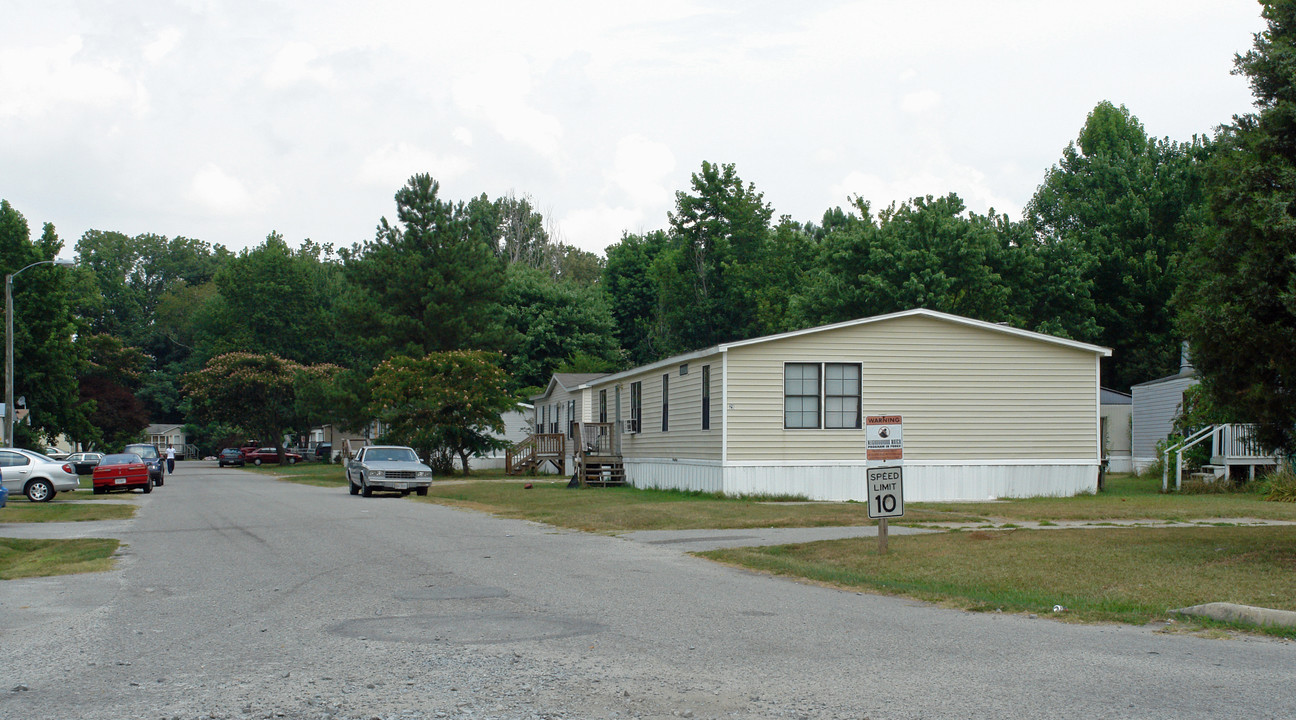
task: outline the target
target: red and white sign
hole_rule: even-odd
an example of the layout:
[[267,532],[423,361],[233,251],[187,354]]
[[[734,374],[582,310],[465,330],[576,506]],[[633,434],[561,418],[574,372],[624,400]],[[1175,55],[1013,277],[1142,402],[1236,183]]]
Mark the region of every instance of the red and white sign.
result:
[[898,415],[866,416],[866,461],[895,461],[903,459],[903,446],[902,417]]

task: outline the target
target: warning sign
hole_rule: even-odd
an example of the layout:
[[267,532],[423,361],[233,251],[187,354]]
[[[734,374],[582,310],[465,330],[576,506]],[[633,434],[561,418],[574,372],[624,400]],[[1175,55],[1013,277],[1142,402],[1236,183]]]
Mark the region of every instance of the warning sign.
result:
[[894,461],[903,459],[903,446],[902,417],[898,415],[866,416],[866,461]]

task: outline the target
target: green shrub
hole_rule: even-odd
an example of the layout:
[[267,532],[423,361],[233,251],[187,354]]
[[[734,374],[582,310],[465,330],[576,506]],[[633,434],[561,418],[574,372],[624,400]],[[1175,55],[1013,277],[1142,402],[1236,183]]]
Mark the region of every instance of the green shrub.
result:
[[1256,483],[1258,491],[1262,493],[1266,500],[1280,502],[1296,502],[1296,472],[1290,462],[1285,462],[1263,479]]

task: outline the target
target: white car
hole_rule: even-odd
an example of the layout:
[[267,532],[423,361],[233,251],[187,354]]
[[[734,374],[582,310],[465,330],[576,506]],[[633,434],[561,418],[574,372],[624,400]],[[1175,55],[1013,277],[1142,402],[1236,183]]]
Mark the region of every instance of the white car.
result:
[[347,464],[346,471],[350,494],[370,497],[375,489],[397,491],[404,497],[412,491],[421,496],[425,496],[432,481],[432,470],[421,462],[413,449],[405,446],[363,446]]
[[37,452],[15,448],[0,448],[0,481],[11,494],[23,493],[33,502],[47,502],[59,492],[75,490],[79,487],[79,479],[71,463],[55,460]]

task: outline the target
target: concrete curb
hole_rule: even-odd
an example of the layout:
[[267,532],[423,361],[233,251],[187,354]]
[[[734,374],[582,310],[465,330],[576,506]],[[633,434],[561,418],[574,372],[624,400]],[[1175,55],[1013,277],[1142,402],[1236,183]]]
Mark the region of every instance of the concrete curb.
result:
[[1296,627],[1296,611],[1287,611],[1221,602],[1215,602],[1173,610],[1172,612],[1185,615],[1205,617],[1221,621],[1248,623],[1258,625],[1285,627]]

